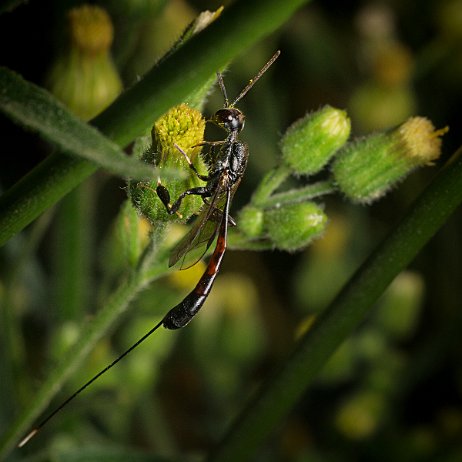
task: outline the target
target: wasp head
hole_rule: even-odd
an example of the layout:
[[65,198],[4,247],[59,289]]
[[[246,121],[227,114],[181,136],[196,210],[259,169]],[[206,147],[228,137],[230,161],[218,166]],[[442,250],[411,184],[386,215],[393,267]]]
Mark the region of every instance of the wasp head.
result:
[[235,108],[224,108],[217,111],[214,116],[212,120],[215,124],[229,132],[239,132],[243,129],[245,120],[245,116],[239,109]]

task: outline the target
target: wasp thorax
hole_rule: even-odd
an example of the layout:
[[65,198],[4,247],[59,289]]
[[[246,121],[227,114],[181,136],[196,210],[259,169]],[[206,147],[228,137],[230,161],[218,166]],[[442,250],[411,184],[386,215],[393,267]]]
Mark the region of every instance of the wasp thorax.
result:
[[230,132],[236,131],[238,132],[242,130],[244,126],[245,118],[244,114],[238,109],[234,108],[225,108],[217,111],[214,116],[213,121],[219,126]]

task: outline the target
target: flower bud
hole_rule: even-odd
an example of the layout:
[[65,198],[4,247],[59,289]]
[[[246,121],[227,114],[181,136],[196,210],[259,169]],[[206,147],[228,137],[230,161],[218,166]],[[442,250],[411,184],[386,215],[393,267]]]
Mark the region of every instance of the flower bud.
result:
[[386,404],[384,395],[374,390],[368,391],[361,390],[349,397],[343,404],[338,411],[335,420],[336,428],[345,436],[354,440],[361,440],[371,436],[381,423],[386,411]]
[[380,198],[391,188],[417,167],[430,164],[439,157],[441,150],[441,136],[446,132],[447,128],[436,130],[433,125],[428,119],[421,117],[413,117],[395,129],[387,133],[374,134],[347,145],[338,154],[332,168],[332,172],[338,187],[351,201],[362,203],[369,203]]
[[104,9],[96,6],[86,5],[82,5],[69,11],[68,17],[69,21],[71,45],[75,47],[84,54],[91,55],[96,55],[102,53],[106,53],[111,45],[113,40],[113,27],[110,18]]
[[120,93],[122,89],[122,84],[117,71],[111,59],[109,51],[113,38],[113,26],[107,13],[101,7],[86,5],[74,8],[68,14],[69,38],[69,46],[65,53],[56,61],[51,70],[48,79],[48,85],[53,94],[57,97],[72,111],[84,120],[90,120],[109,105]]
[[[112,255],[122,261],[120,267],[124,268],[128,265],[133,268],[137,265],[143,250],[147,244],[149,239],[150,226],[146,219],[138,215],[129,202],[125,201],[120,211],[115,224],[115,234],[112,240]],[[115,267],[114,261],[110,262]]]
[[417,273],[405,271],[398,275],[383,296],[381,305],[376,313],[376,321],[382,333],[395,341],[401,341],[413,335],[421,312],[424,289],[424,284],[421,276]]
[[[141,159],[145,162],[161,168],[177,169],[186,173],[176,178],[156,178],[151,181],[129,182],[129,191],[133,205],[142,214],[153,224],[158,220],[170,221],[172,216],[168,214],[163,204],[156,193],[156,188],[159,181],[167,188],[172,202],[185,190],[202,184],[190,167],[184,156],[176,146],[182,149],[192,162],[200,173],[206,173],[205,164],[200,156],[201,147],[196,145],[203,141],[205,122],[200,112],[184,104],[182,104],[171,109],[154,124],[152,131],[152,147],[143,153]],[[203,205],[202,199],[196,195],[190,195],[185,198],[178,213],[172,217],[185,221]]]
[[272,241],[277,249],[290,251],[295,251],[307,246],[312,240],[320,236],[324,231],[327,221],[327,217],[319,206],[312,202],[304,202],[302,203],[291,204],[280,208],[275,208],[265,212],[264,221],[268,236]]
[[[181,104],[171,109],[155,123],[151,131],[153,151],[155,158],[155,164],[161,167],[181,168],[188,165],[184,157],[175,145],[175,144],[185,151],[191,161],[195,160],[201,152],[201,147],[197,145],[203,141],[205,125],[205,121],[201,113],[185,104]],[[187,171],[192,174],[190,170]]]
[[413,59],[410,50],[397,41],[383,43],[377,47],[373,61],[373,75],[375,80],[381,84],[389,88],[405,85],[410,80],[413,68]]
[[315,112],[308,115],[294,123],[286,132],[281,141],[281,148],[283,161],[297,174],[304,175],[314,174],[318,172],[326,165],[337,150],[345,143],[349,136],[350,132],[350,121],[345,111],[340,110],[326,105],[325,107]]
[[355,127],[364,133],[366,133],[377,130],[383,130],[391,126],[397,125],[411,115],[415,113],[416,105],[416,98],[410,87],[406,85],[402,85],[389,87],[379,83],[372,81],[365,83],[355,90],[348,105]]
[[258,238],[262,235],[264,228],[264,211],[260,208],[249,205],[247,205],[240,211],[238,221],[239,225],[239,229],[247,238],[252,239]]
[[445,42],[451,42],[455,44],[462,39],[462,17],[461,10],[462,4],[461,0],[445,0],[447,1],[440,2],[435,12],[436,14],[436,20],[439,31],[439,36],[442,37]]

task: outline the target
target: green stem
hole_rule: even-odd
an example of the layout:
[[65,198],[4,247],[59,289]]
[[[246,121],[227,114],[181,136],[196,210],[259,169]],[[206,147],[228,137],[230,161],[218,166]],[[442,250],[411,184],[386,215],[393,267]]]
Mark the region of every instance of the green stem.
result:
[[90,294],[92,281],[91,272],[92,246],[93,230],[92,207],[94,203],[94,186],[90,180],[83,183],[68,195],[64,199],[59,205],[57,216],[57,225],[55,229],[55,256],[54,260],[55,284],[55,294],[57,313],[61,321],[75,321],[81,318],[87,307]]
[[214,462],[236,460],[243,461],[248,460],[262,441],[282,418],[287,415],[334,351],[354,330],[364,319],[375,302],[398,273],[409,264],[423,247],[445,222],[462,201],[462,149],[461,147],[416,202],[408,214],[379,246],[355,274],[331,304],[318,319],[310,330],[299,342],[289,359],[282,365],[280,369],[262,388],[258,394],[241,415],[217,449],[208,460]]
[[[125,92],[106,110],[92,122],[104,134],[121,146],[125,146],[142,133],[159,117],[174,105],[183,101],[195,90],[201,87],[214,72],[227,64],[239,54],[281,26],[306,0],[255,0],[251,2],[241,1],[236,2],[219,18],[205,30],[188,41],[185,45],[162,61],[146,74],[143,79]],[[60,154],[51,156],[22,179],[0,198],[0,245],[22,229],[44,211],[73,189],[97,169],[92,163],[78,159],[68,158]]]
[[19,236],[10,243],[9,256],[11,263],[9,270],[2,275],[2,296],[0,302],[0,395],[0,401],[6,419],[13,417],[15,410],[15,403],[19,402],[29,395],[31,382],[30,370],[24,368],[26,353],[25,341],[21,331],[21,319],[16,315],[22,308],[21,302],[18,305],[17,294],[23,292],[22,286],[23,282],[21,277],[24,273],[26,265],[30,266],[30,271],[34,272],[35,262],[34,255],[45,234],[54,215],[54,210],[50,210],[38,220],[26,235]]
[[330,194],[337,191],[336,187],[331,180],[328,180],[320,182],[298,189],[294,189],[284,192],[275,194],[258,204],[263,208],[270,208],[283,205],[308,201],[320,196]]
[[271,241],[263,239],[264,240],[250,240],[245,236],[235,229],[230,229],[228,236],[228,248],[232,250],[245,250],[262,251],[274,249],[274,245]]
[[43,212],[54,204],[90,175],[96,171],[96,166],[88,161],[78,159],[59,154],[55,154],[50,156],[27,174],[0,197],[0,245],[4,244],[8,239],[21,230]]
[[289,168],[283,165],[279,165],[272,170],[267,173],[259,184],[257,188],[254,192],[251,199],[251,204],[256,206],[261,207],[267,202],[269,198],[272,194],[289,176],[291,172]]

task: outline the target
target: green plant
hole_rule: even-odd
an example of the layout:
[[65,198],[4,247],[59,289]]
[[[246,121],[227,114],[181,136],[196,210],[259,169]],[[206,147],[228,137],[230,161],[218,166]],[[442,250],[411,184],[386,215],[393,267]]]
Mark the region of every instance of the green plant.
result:
[[[303,1],[237,2],[203,33],[192,38],[156,66],[91,123],[102,133],[79,121],[53,102],[43,90],[31,86],[8,70],[1,72],[3,110],[56,145],[62,153],[52,154],[0,198],[0,237],[2,244],[40,215],[101,166],[115,173],[143,179],[154,174],[152,168],[127,158],[118,146],[123,147],[145,132],[168,109],[204,87],[217,69],[221,69],[234,57],[284,22]],[[370,311],[371,307],[395,276],[406,267],[462,201],[462,164],[460,154],[456,153],[398,225],[378,247],[328,308],[320,315],[272,380],[259,392],[234,428],[211,456],[209,460],[241,460],[251,457],[261,442],[295,404],[334,351],[355,329]],[[7,395],[27,408],[13,426],[10,422],[11,409],[5,413],[9,430],[3,439],[2,454],[6,455],[90,352],[97,345],[93,358],[99,354],[105,362],[109,362],[109,340],[101,340],[118,319],[127,315],[128,304],[153,281],[165,274],[168,249],[163,240],[164,228],[159,225],[144,252],[143,225],[131,209],[126,208],[120,218],[114,236],[108,239],[103,258],[107,280],[102,282],[97,312],[90,328],[81,329],[79,317],[65,320],[63,329],[52,341],[54,357],[64,357],[42,385],[31,405],[31,384],[15,391],[14,369],[4,374],[12,380]],[[250,328],[259,322],[245,317],[238,323],[223,326],[209,313],[195,333],[188,334],[195,349],[204,353],[198,368],[211,376],[218,389],[213,399],[227,401],[234,392],[232,361],[249,364],[265,342]],[[161,417],[165,409],[146,394],[145,386],[161,373],[157,370],[173,347],[170,333],[164,332],[132,361],[113,375],[113,381],[127,382],[128,394],[143,394],[147,404],[138,410],[138,420],[159,450],[174,454],[178,451],[168,432],[169,425]],[[25,356],[20,323],[9,310],[22,284],[25,264],[32,269],[37,244],[42,238],[53,212],[47,212],[36,223],[27,240],[19,234],[10,244],[23,248],[15,255],[14,269],[2,282],[5,367],[15,368]],[[229,243],[236,248],[267,248],[274,244],[258,240],[265,218],[261,218],[261,210],[285,199],[289,204],[299,201],[301,190],[272,194],[288,175],[287,168],[272,169],[257,190],[247,211],[247,217],[241,216],[246,236],[235,233]],[[103,394],[106,381],[82,399],[94,403],[102,426],[117,435],[130,434],[132,414],[124,405],[131,398],[120,391],[114,392],[118,403],[118,421],[106,416],[108,397]],[[140,295],[138,304],[144,320],[151,324],[155,315],[162,316],[173,296],[165,287],[158,286]],[[55,440],[53,449],[60,455],[73,450],[83,458],[122,457],[136,460],[145,456],[124,449],[104,448],[100,450],[72,448],[76,444],[62,437]],[[306,186],[304,198],[313,198],[335,190],[331,182]],[[147,328],[133,323],[130,332],[119,333],[122,346],[143,334]],[[102,438],[78,429],[80,439],[104,446]],[[229,363],[211,356],[209,351],[218,345]],[[223,344],[230,333],[247,347]],[[278,217],[271,213],[269,228],[279,231]],[[184,366],[185,381],[198,379]],[[76,330],[82,333],[75,344],[73,338]],[[150,312],[154,300],[159,312]],[[70,433],[76,425],[70,421],[67,427]],[[81,384],[80,378],[73,381],[72,386]],[[43,107],[53,107],[52,111],[45,113]],[[289,249],[300,247],[290,242]],[[115,250],[124,251],[123,259]],[[85,306],[80,306],[82,318]]]

